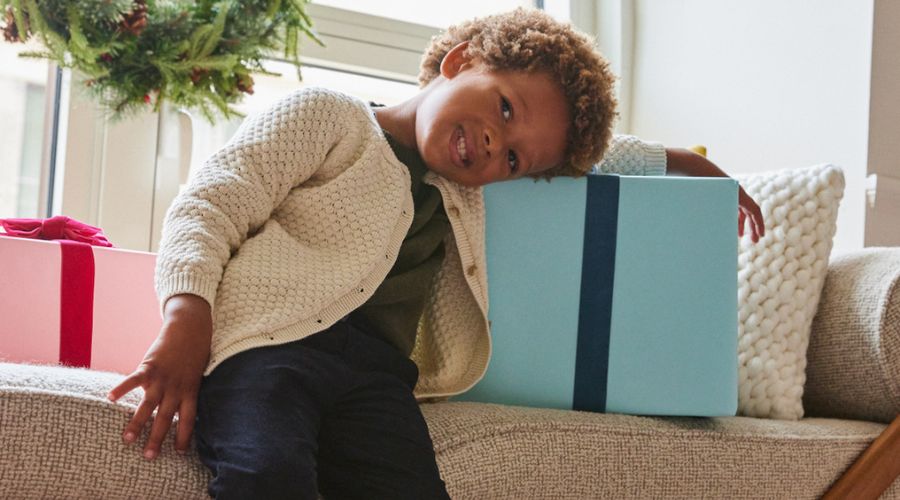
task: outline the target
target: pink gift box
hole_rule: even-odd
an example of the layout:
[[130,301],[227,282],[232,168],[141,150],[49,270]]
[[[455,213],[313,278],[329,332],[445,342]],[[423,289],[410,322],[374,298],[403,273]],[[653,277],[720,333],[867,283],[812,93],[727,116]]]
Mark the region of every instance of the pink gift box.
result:
[[129,374],[136,368],[159,333],[162,322],[153,282],[156,255],[151,253],[101,247],[61,240],[51,241],[0,236],[0,312],[0,361],[15,362],[64,364]]

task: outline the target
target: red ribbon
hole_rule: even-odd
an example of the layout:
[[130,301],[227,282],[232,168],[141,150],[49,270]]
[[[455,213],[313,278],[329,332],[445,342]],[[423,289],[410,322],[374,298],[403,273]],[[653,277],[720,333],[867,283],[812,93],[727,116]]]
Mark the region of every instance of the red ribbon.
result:
[[64,216],[55,216],[48,219],[39,219],[17,218],[0,219],[0,225],[5,231],[7,236],[49,240],[68,240],[85,243],[96,246],[109,247],[113,246],[103,234],[101,229]]
[[61,240],[61,274],[60,297],[60,339],[59,362],[64,365],[78,367],[90,367],[91,360],[94,283],[94,261],[92,247],[85,243]]

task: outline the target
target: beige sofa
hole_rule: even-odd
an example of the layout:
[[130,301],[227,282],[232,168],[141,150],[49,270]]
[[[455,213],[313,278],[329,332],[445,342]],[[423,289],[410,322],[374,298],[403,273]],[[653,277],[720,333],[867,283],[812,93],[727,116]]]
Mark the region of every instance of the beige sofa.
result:
[[[832,258],[811,337],[804,403],[807,417],[799,421],[778,421],[740,417],[718,418],[661,418],[537,409],[459,402],[441,402],[422,405],[435,443],[438,463],[453,498],[819,498],[900,411],[900,248],[859,251]],[[121,375],[69,368],[0,364],[0,498],[204,498],[209,474],[194,454],[179,456],[171,448],[171,435],[156,462],[144,461],[138,447],[125,445],[119,437],[139,397],[135,393],[114,405],[103,398]],[[900,499],[900,479],[884,493],[883,498]]]

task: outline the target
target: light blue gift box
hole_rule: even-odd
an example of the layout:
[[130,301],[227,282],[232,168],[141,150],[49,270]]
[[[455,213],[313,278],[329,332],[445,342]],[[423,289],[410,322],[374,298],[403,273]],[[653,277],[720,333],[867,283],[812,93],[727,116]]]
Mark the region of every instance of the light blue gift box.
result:
[[485,186],[486,244],[493,353],[484,379],[456,399],[528,406],[648,415],[729,416],[737,411],[737,181],[725,178],[617,176],[603,174],[578,178],[556,178],[549,183],[527,179]]

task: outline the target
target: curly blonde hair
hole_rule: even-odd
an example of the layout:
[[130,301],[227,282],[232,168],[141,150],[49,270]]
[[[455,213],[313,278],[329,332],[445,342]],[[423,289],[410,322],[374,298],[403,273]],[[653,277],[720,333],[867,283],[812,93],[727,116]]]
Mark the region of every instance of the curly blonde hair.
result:
[[465,41],[470,41],[465,53],[494,70],[543,71],[559,81],[564,91],[571,119],[563,163],[549,170],[535,174],[535,178],[550,178],[556,176],[579,177],[589,172],[592,166],[602,158],[610,142],[614,120],[617,116],[614,89],[615,78],[607,61],[595,47],[592,39],[574,30],[571,25],[559,22],[540,10],[519,8],[513,11],[474,19],[452,26],[433,38],[421,61],[419,79],[422,88],[440,75],[440,66],[443,59],[452,48]]

